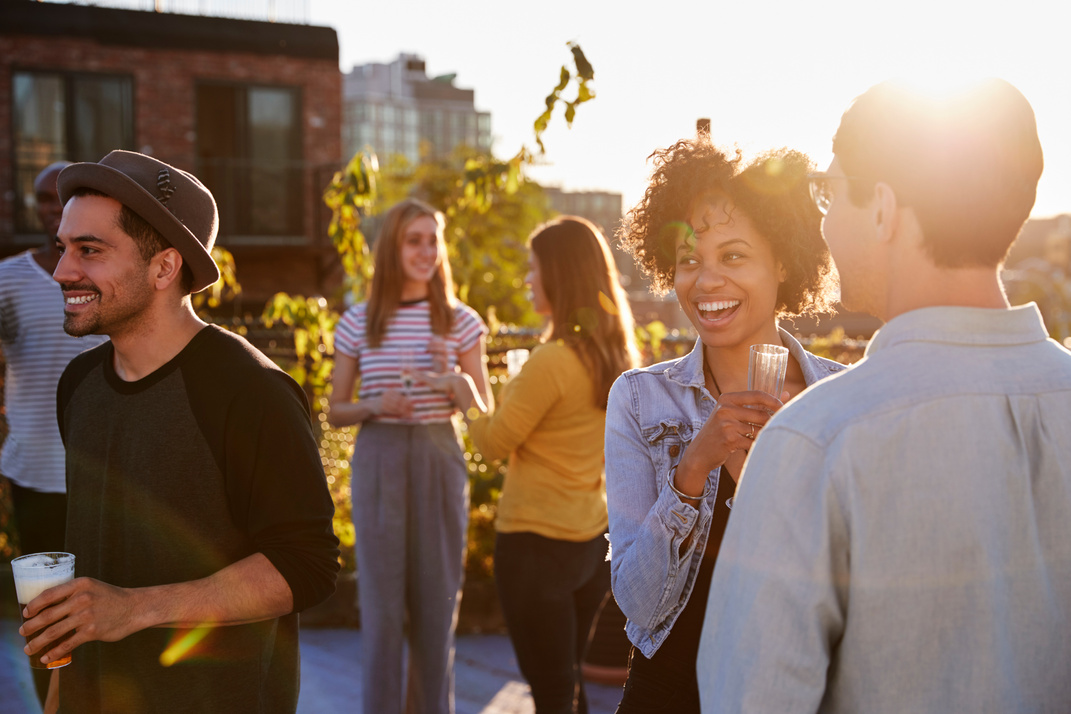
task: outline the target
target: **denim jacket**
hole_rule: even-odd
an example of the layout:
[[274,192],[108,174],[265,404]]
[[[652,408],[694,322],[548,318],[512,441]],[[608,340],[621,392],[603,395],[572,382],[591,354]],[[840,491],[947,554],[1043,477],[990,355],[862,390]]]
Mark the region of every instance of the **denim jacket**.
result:
[[[687,356],[648,367],[630,370],[617,379],[610,392],[606,420],[605,459],[613,595],[628,619],[626,631],[631,642],[649,659],[659,647],[689,600],[706,544],[715,500],[732,495],[716,493],[720,467],[709,474],[711,490],[698,509],[681,501],[668,486],[668,478],[693,438],[712,414],[717,402],[704,386],[701,344],[699,340]],[[793,336],[781,329],[781,340],[801,367],[808,386],[844,369],[843,365],[808,353]]]

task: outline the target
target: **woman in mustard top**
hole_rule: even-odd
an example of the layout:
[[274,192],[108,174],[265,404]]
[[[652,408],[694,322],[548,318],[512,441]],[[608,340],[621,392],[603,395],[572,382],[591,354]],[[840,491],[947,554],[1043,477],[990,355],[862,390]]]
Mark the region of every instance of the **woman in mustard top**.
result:
[[635,362],[631,315],[607,242],[591,223],[576,217],[562,217],[536,230],[531,239],[529,283],[534,311],[549,317],[548,330],[521,370],[501,391],[495,413],[474,421],[469,427],[471,438],[486,458],[510,458],[496,520],[495,572],[502,608],[521,671],[531,686],[537,714],[582,713],[588,711],[579,671],[594,615],[609,589],[606,531],[607,519],[603,457],[605,413],[610,385]]

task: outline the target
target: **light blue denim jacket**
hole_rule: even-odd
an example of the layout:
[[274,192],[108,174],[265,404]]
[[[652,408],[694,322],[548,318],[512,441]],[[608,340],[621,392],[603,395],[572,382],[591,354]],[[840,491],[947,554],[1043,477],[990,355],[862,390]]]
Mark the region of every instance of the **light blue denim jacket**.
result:
[[[605,459],[613,595],[628,619],[626,632],[631,642],[649,659],[660,646],[689,599],[707,541],[715,499],[732,495],[716,493],[720,467],[710,472],[711,491],[697,509],[681,501],[668,486],[668,478],[693,438],[712,414],[716,401],[704,385],[701,344],[699,340],[687,356],[648,367],[630,370],[617,379],[610,392],[606,420]],[[802,369],[806,385],[813,384],[845,368],[841,364],[810,354],[787,331],[779,330],[783,342]]]

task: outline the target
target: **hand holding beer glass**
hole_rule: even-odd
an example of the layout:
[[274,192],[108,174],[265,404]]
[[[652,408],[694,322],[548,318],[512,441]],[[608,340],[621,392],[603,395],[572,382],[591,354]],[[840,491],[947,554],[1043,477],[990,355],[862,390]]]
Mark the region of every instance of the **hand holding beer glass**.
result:
[[[40,553],[25,555],[10,561],[16,588],[16,592],[21,614],[25,607],[46,590],[73,580],[74,576],[75,556],[70,553]],[[53,669],[65,666],[71,662],[71,654],[45,664],[41,663],[41,657],[74,634],[73,629],[59,639],[40,648],[36,654],[30,655],[30,666],[34,669]],[[25,635],[27,645],[40,634],[40,630]],[[23,616],[23,623],[27,619]]]

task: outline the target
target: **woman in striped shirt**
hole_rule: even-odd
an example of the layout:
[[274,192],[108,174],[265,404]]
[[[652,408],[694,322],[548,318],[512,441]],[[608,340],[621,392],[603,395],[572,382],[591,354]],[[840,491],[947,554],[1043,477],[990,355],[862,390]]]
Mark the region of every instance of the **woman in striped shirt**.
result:
[[[352,498],[363,636],[363,711],[367,714],[389,714],[404,711],[452,713],[454,631],[460,599],[469,504],[467,471],[452,416],[465,403],[414,378],[418,373],[456,371],[485,402],[490,396],[485,360],[485,324],[473,310],[455,300],[443,236],[444,216],[418,199],[406,199],[387,212],[374,252],[375,271],[368,300],[349,309],[341,318],[335,336],[335,363],[329,419],[336,426],[360,424],[352,466]],[[408,640],[408,693],[402,692],[404,641]],[[356,402],[352,397],[359,377],[360,385]]]

